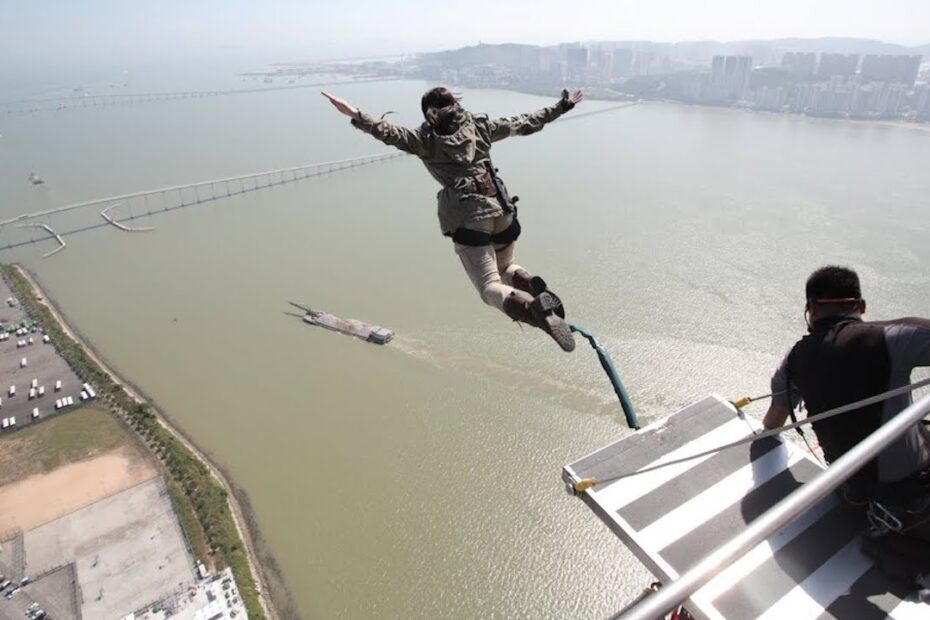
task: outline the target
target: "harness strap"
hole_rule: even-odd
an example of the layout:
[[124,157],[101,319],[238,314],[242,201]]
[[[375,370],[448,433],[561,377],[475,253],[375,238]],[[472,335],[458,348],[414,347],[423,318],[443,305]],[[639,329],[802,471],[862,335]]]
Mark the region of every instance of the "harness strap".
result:
[[517,240],[521,233],[522,229],[518,220],[515,216],[510,225],[504,231],[490,235],[490,242],[496,244],[510,244]]
[[478,194],[490,198],[496,198],[506,213],[516,213],[515,203],[520,199],[516,196],[511,197],[504,183],[497,174],[497,168],[494,168],[489,159],[483,163],[485,170],[476,174],[455,178],[450,187],[462,194]]
[[460,227],[456,230],[452,236],[453,241],[458,244],[473,247],[478,247],[490,245],[492,236],[488,233]]
[[498,233],[492,234],[461,227],[457,229],[452,236],[454,242],[464,246],[477,247],[487,246],[493,244],[504,244],[504,247],[513,243],[521,234],[521,226],[515,217],[509,226],[504,230]]

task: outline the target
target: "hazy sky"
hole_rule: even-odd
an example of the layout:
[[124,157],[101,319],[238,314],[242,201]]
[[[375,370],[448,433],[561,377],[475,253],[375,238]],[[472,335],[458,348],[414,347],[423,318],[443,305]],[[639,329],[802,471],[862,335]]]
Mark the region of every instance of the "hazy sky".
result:
[[669,0],[665,1],[627,0],[470,0],[466,3],[447,0],[344,0],[331,2],[255,0],[0,0],[0,58],[23,64],[60,61],[74,63],[121,59],[150,59],[161,56],[250,53],[259,50],[288,58],[326,58],[385,54],[449,48],[475,43],[510,41],[543,44],[577,40],[606,39],[648,39],[660,41],[829,36],[869,37],[902,44],[930,44],[930,0]]

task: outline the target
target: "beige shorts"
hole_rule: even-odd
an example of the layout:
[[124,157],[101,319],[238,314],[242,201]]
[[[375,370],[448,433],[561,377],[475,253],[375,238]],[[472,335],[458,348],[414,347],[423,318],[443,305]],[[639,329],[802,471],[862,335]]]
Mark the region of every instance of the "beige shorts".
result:
[[[502,310],[504,301],[512,291],[512,278],[514,271],[522,268],[513,262],[515,243],[499,244],[492,244],[484,246],[467,246],[455,242],[455,251],[473,284],[478,291],[483,301],[488,304]],[[471,222],[467,228],[490,234],[497,234],[507,229],[513,221],[513,214],[506,214],[500,217]]]

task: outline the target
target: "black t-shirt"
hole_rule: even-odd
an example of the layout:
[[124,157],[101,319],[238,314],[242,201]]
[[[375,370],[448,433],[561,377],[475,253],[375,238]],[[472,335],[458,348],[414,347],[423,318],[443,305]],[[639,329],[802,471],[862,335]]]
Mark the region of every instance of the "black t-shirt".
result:
[[[793,391],[773,397],[776,403],[789,408],[803,398],[809,416],[909,384],[912,368],[930,365],[930,320],[908,318],[885,322],[864,322],[856,318],[830,317],[816,322],[810,333],[798,341],[782,362],[772,378],[772,393],[786,392],[789,382]],[[834,461],[911,403],[911,394],[906,394],[814,423],[814,429],[828,462]],[[899,481],[930,465],[928,437],[921,425],[916,425],[864,468],[856,477],[864,483]]]

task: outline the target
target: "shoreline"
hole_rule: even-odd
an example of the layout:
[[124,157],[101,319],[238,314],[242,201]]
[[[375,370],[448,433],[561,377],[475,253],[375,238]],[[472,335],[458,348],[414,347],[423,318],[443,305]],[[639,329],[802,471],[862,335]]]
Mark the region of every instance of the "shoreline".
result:
[[[64,315],[31,273],[20,265],[16,264],[10,266],[27,284],[33,293],[32,300],[46,308],[59,328],[79,346],[92,362],[129,396],[136,404],[146,406],[150,409],[158,424],[185,447],[196,460],[206,468],[210,475],[224,490],[227,504],[239,538],[245,549],[245,555],[252,578],[255,582],[257,599],[265,616],[270,620],[299,617],[273,556],[264,544],[261,535],[251,511],[251,504],[245,491],[234,484],[228,474],[171,421],[161,408],[137,386],[120,375],[88,342],[66,319]],[[160,465],[163,475],[170,476],[158,454],[133,425],[129,424],[141,442]],[[111,414],[126,421],[122,415],[111,410]]]
[[[796,119],[823,121],[863,126],[881,126],[908,129],[924,132],[930,132],[930,122],[909,121],[901,119],[879,119],[821,116],[790,112],[784,112],[737,107],[733,106],[692,103],[667,99],[640,99],[637,103],[644,104],[656,103],[694,108],[726,110],[728,111]],[[599,99],[590,96],[590,101],[613,101],[609,99]]]
[[[721,105],[656,98],[646,98],[638,97],[633,100],[621,98],[600,97],[596,94],[585,93],[585,100],[609,103],[628,104],[628,105],[658,103],[697,108],[721,109],[747,113],[779,116],[787,118],[797,118],[841,122],[864,126],[883,126],[910,129],[923,132],[930,132],[930,122],[916,121],[910,121],[902,119],[880,119],[821,116],[792,112],[784,112],[738,107],[730,105]],[[466,88],[474,90],[493,90],[542,97],[548,97],[551,93],[538,90],[509,88],[501,86],[473,87],[458,85],[452,85],[461,88]],[[418,77],[420,81],[428,82],[430,81]],[[584,91],[586,87],[578,87]],[[616,107],[628,107],[624,105]]]

